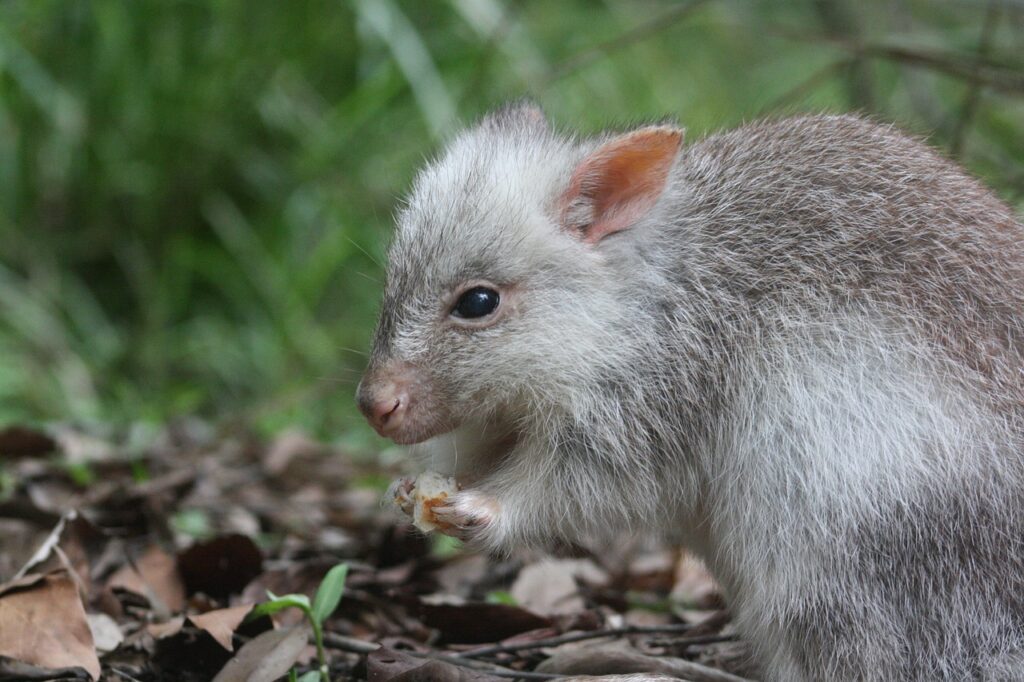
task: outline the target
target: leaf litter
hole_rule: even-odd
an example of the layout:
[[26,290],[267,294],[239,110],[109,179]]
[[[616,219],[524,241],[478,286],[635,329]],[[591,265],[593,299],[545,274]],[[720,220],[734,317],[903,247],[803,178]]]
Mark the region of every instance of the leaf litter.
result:
[[238,427],[218,430],[199,420],[183,420],[150,432],[148,441],[63,426],[40,430],[17,425],[0,430],[0,473],[8,483],[0,493],[0,680],[104,679],[117,682],[321,680],[320,655],[330,680],[627,679],[683,679],[728,682],[757,677],[747,662],[747,645],[735,637],[717,586],[696,559],[645,539],[625,539],[617,548],[573,549],[573,556],[550,557],[524,552],[502,560],[473,554],[447,538],[422,535],[379,499],[390,481],[408,472],[377,457],[288,431],[267,442]]

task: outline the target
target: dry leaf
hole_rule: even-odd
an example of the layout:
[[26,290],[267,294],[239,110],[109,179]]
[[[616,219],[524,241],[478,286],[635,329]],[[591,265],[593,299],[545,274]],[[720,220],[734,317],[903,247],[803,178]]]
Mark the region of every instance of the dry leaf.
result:
[[67,461],[74,463],[108,461],[116,458],[117,454],[115,446],[107,440],[71,427],[60,427],[55,434],[55,438],[62,450]]
[[185,603],[185,588],[174,557],[153,544],[133,565],[126,565],[113,574],[108,581],[108,587],[116,587],[128,590],[146,597],[154,607],[165,609],[168,614],[182,611]]
[[221,600],[241,592],[249,582],[262,572],[262,553],[250,537],[234,534],[220,536],[209,541],[196,543],[179,554],[178,565],[189,594],[202,593]]
[[300,626],[278,630],[269,630],[249,641],[228,662],[212,682],[272,682],[286,674],[307,645],[308,637],[306,628]]
[[80,667],[54,669],[50,668],[43,668],[0,656],[0,682],[50,682],[55,679],[64,682],[71,680],[91,680],[89,673]]
[[307,464],[324,455],[325,447],[299,430],[292,429],[285,431],[278,435],[272,444],[267,448],[262,461],[264,469],[272,476],[282,476],[294,461],[299,460]]
[[100,675],[100,665],[87,619],[75,582],[65,569],[42,576],[27,576],[13,584],[0,587],[0,655],[46,668],[82,667],[96,680]]
[[671,596],[675,600],[700,609],[708,609],[721,608],[723,603],[720,587],[701,560],[687,552],[683,552],[675,566],[675,583],[672,589]]
[[115,650],[124,639],[124,635],[116,622],[106,614],[99,613],[95,614],[87,614],[88,625],[92,634],[95,648],[100,653],[107,653]]
[[185,620],[185,616],[178,616],[162,623],[151,623],[146,626],[146,631],[155,639],[162,639],[173,636],[179,633],[184,626]]
[[76,509],[65,511],[46,537],[39,544],[32,556],[26,559],[16,577],[30,573],[42,574],[58,568],[67,568],[65,561],[71,565],[85,588],[90,588],[90,553],[97,553],[106,544],[107,538],[90,522],[79,514]]
[[49,454],[58,448],[54,439],[42,432],[22,426],[10,426],[0,430],[0,457],[35,457]]
[[189,620],[197,627],[206,631],[220,644],[229,651],[233,651],[233,636],[235,631],[242,622],[247,614],[252,610],[252,605],[245,605],[235,607],[213,610],[200,615],[189,616]]
[[[470,554],[456,557],[434,572],[434,576],[444,593],[468,596],[474,586],[484,578],[490,567],[488,559],[484,554]],[[408,566],[413,567],[411,561]]]
[[472,603],[459,605],[445,604],[429,604],[420,602],[416,610],[422,622],[428,627],[439,629],[445,642],[472,643],[494,642],[527,631],[551,626],[552,621],[522,608],[498,604]]
[[546,560],[526,566],[521,570],[510,591],[517,604],[535,613],[546,616],[578,613],[586,607],[579,594],[577,579],[596,585],[606,584],[608,580],[607,575],[591,561],[585,560],[563,559],[564,560]]

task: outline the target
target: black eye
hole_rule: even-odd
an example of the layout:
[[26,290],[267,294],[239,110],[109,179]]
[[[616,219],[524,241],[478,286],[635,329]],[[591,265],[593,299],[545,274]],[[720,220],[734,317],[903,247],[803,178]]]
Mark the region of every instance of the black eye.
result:
[[492,289],[483,286],[473,288],[463,293],[454,306],[452,314],[457,317],[471,319],[483,317],[493,312],[498,306],[500,299],[498,292]]

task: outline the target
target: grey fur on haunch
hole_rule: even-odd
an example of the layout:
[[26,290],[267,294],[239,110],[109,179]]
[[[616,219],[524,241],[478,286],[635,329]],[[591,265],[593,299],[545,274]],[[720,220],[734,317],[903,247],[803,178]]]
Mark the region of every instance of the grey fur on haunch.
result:
[[[892,128],[848,116],[815,116],[755,123],[680,147],[658,202],[630,227],[591,244],[563,222],[560,204],[578,164],[614,134],[586,140],[555,131],[537,110],[524,104],[498,112],[454,139],[443,154],[420,173],[399,218],[366,389],[384,368],[400,362],[418,372],[410,415],[432,439],[421,450],[432,468],[456,474],[467,486],[451,506],[474,544],[492,551],[654,530],[702,555],[723,586],[741,630],[757,650],[768,680],[847,680],[1024,679],[1024,228],[1008,208],[951,162]],[[478,328],[452,323],[450,297],[474,280],[492,283],[503,294],[501,319]]]

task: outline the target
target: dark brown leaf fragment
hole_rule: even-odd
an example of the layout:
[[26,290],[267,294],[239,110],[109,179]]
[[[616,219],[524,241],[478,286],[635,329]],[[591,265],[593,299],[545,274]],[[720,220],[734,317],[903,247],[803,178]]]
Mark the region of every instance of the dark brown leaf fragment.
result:
[[38,457],[49,454],[57,449],[57,444],[55,440],[43,432],[23,426],[13,425],[0,430],[0,458]]
[[202,593],[217,599],[225,599],[231,595],[241,593],[247,584],[261,573],[263,560],[262,553],[253,540],[243,535],[233,534],[221,536],[205,542],[196,543],[179,554],[178,565],[188,594]]
[[439,630],[445,642],[471,644],[493,642],[527,631],[552,626],[551,620],[518,607],[499,604],[473,603],[461,605],[436,605],[420,603],[416,609],[419,617],[426,626]]

